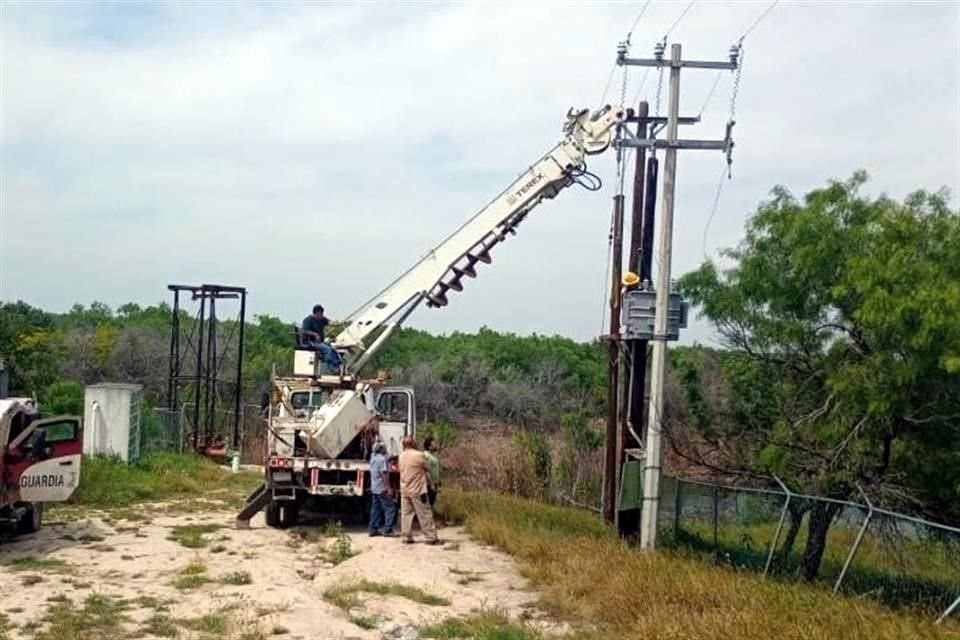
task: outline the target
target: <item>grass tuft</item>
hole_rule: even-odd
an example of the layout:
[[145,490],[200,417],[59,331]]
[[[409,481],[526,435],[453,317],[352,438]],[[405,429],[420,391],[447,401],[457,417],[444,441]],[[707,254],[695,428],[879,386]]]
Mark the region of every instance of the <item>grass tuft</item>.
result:
[[351,622],[355,625],[366,630],[371,630],[376,628],[379,622],[377,617],[369,615],[353,615],[351,618]]
[[178,573],[183,576],[196,575],[206,573],[206,565],[202,561],[196,560],[191,562],[181,569]]
[[347,610],[357,605],[359,601],[357,594],[363,592],[387,596],[390,595],[402,597],[417,603],[433,606],[448,606],[451,602],[447,599],[427,592],[417,587],[391,582],[376,582],[368,580],[362,580],[357,582],[329,588],[323,593],[324,599],[342,609]]
[[53,573],[69,573],[73,568],[63,560],[49,557],[43,558],[31,555],[17,557],[2,564],[11,571],[18,572],[35,571]]
[[17,626],[13,623],[12,623],[7,615],[3,613],[0,613],[0,640],[7,640],[11,639],[9,633]]
[[330,563],[337,565],[347,560],[355,555],[349,535],[342,531],[336,537],[331,546],[324,551],[324,558]]
[[179,590],[191,590],[199,588],[207,583],[211,582],[210,578],[204,574],[197,574],[195,575],[187,575],[181,576],[175,579],[172,584],[173,587]]
[[204,536],[224,528],[221,524],[208,523],[206,524],[197,524],[181,525],[173,527],[171,534],[166,539],[177,542],[183,546],[189,548],[203,548],[211,541]]
[[486,611],[475,616],[461,619],[451,619],[419,629],[422,637],[449,640],[468,638],[472,640],[540,640],[543,636],[532,629],[511,623],[503,613]]
[[253,581],[250,573],[246,571],[236,571],[220,577],[219,582],[231,585],[247,585],[252,584]]
[[84,600],[83,605],[78,607],[69,601],[58,601],[49,608],[42,618],[34,636],[34,640],[63,640],[67,638],[74,640],[97,640],[124,636],[123,624],[129,620],[126,612],[130,607],[130,602],[100,594],[91,594]]
[[156,613],[146,620],[141,627],[140,631],[148,635],[160,637],[176,637],[178,633],[177,627],[169,616],[163,613]]
[[229,624],[227,619],[224,615],[218,614],[210,614],[199,617],[181,620],[176,623],[191,630],[216,636],[222,636],[227,632]]

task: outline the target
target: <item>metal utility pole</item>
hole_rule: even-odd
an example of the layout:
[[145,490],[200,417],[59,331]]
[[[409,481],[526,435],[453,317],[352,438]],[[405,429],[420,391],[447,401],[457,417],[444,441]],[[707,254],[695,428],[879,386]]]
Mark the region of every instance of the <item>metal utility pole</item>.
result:
[[602,508],[604,520],[613,524],[617,513],[618,475],[619,464],[618,455],[618,431],[619,423],[618,400],[620,359],[619,355],[620,319],[621,313],[620,294],[622,261],[624,196],[620,194],[614,196],[612,231],[610,313],[610,331],[607,337],[609,353],[608,374],[608,410],[606,430],[602,491],[603,501]]
[[672,238],[676,176],[677,149],[713,149],[725,151],[729,155],[732,149],[730,135],[733,123],[728,123],[726,139],[718,141],[678,140],[680,81],[680,68],[697,69],[737,69],[739,49],[731,49],[729,61],[685,61],[681,59],[681,44],[672,44],[670,60],[664,62],[660,48],[655,59],[634,59],[624,56],[618,57],[618,63],[624,65],[656,67],[670,66],[667,132],[666,140],[627,138],[617,142],[621,147],[642,147],[665,148],[664,171],[661,199],[661,218],[658,251],[654,328],[652,340],[650,398],[644,457],[643,494],[640,525],[641,547],[649,549],[656,546],[658,513],[660,496],[661,456],[661,442],[663,414],[663,397],[670,298]]

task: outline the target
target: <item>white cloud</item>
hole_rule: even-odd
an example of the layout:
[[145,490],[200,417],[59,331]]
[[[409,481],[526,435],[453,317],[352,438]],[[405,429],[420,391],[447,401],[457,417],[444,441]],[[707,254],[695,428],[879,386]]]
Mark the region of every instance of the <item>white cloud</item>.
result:
[[[0,295],[62,310],[78,300],[153,302],[164,298],[166,282],[222,281],[249,286],[253,311],[296,318],[317,298],[339,317],[390,280],[557,141],[566,107],[597,104],[619,40],[641,4],[526,3],[414,5],[158,5],[146,17],[108,5],[89,11],[5,3],[0,41]],[[960,189],[958,7],[953,3],[915,5],[782,3],[746,41],[746,64],[738,102],[734,174],[706,238],[707,252],[738,241],[746,216],[776,182],[800,192],[864,167],[874,175],[873,189],[900,196],[917,187]],[[600,195],[571,190],[539,210],[498,253],[494,264],[443,312],[423,311],[412,322],[439,330],[472,329],[482,324],[522,332],[558,332],[585,339],[598,334],[610,190]],[[675,273],[692,268],[703,258],[704,233],[722,158],[690,152],[679,158]],[[685,43],[685,57],[718,58],[767,3],[698,3],[672,35]],[[634,55],[645,56],[685,5],[654,2],[634,36]],[[723,78],[701,125],[684,130],[686,137],[720,138],[729,107],[730,78]],[[699,111],[714,75],[693,71],[682,74],[683,112]],[[612,157],[595,160],[591,167],[612,184]],[[643,92],[653,101],[658,78],[651,73]],[[627,95],[632,97],[642,74],[633,70]],[[619,73],[607,98],[620,96]],[[690,335],[702,338],[710,333],[700,325]]]

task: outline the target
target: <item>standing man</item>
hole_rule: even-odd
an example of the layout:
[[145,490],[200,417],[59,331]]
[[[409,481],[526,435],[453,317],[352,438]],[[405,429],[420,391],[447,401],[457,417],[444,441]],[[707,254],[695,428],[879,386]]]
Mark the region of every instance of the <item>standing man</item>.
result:
[[304,318],[302,323],[301,332],[306,339],[306,344],[317,352],[330,369],[337,370],[341,365],[341,358],[334,348],[325,342],[325,330],[330,321],[324,315],[323,305],[315,304],[311,314]]
[[423,452],[418,450],[414,438],[406,435],[402,441],[402,451],[399,457],[401,504],[401,529],[403,543],[413,543],[412,526],[415,515],[428,544],[440,544],[436,531],[428,495],[428,486],[430,479],[429,465]]
[[369,469],[371,485],[371,506],[369,524],[369,533],[371,537],[382,535],[392,538],[396,535],[394,531],[396,512],[396,505],[393,495],[393,489],[390,484],[386,454],[386,444],[379,442],[374,445],[374,452],[371,457]]
[[424,441],[424,454],[428,462],[430,474],[430,480],[428,486],[428,498],[432,510],[435,505],[440,484],[440,463],[438,457],[439,446],[437,440],[432,436],[428,436]]

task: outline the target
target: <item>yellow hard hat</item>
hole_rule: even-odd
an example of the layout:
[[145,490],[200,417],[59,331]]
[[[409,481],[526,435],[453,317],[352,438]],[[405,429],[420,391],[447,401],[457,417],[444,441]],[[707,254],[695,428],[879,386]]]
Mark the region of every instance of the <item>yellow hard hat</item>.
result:
[[634,286],[638,284],[640,280],[639,276],[635,273],[631,271],[625,272],[622,277],[622,282],[623,286],[628,287]]

